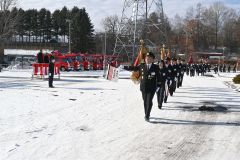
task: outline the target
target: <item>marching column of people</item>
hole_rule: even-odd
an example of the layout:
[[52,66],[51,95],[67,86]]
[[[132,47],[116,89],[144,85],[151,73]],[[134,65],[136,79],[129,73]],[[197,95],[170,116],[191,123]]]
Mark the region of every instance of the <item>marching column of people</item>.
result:
[[162,108],[162,104],[167,102],[168,95],[170,92],[170,96],[173,96],[173,92],[175,92],[177,88],[181,87],[184,74],[184,68],[180,61],[177,64],[177,60],[175,58],[171,60],[170,58],[167,58],[166,61],[162,60],[155,64],[154,63],[155,56],[152,52],[148,52],[146,55],[145,59],[145,63],[141,63],[140,65],[136,66],[124,66],[124,69],[131,71],[137,71],[139,72],[140,82],[140,90],[142,93],[142,97],[144,106],[145,120],[149,121],[151,111],[153,104],[153,98],[155,94],[157,95],[158,107],[160,110]]
[[[149,121],[151,111],[153,104],[152,102],[155,92],[157,96],[158,108],[162,110],[163,103],[167,103],[168,95],[172,96],[176,89],[182,86],[183,81],[185,72],[186,72],[186,75],[191,77],[196,75],[200,76],[204,76],[206,73],[211,71],[211,65],[206,63],[193,64],[184,64],[182,60],[174,58],[170,59],[168,56],[165,60],[161,60],[156,63],[154,63],[155,56],[152,52],[148,52],[145,58],[145,62],[137,66],[124,66],[124,69],[132,71],[138,71],[140,80],[140,90],[142,93],[143,105],[144,103],[145,121]],[[218,71],[223,72],[230,72],[231,68],[230,64],[227,68],[226,64],[218,66],[217,64],[212,68],[216,74]],[[233,68],[233,72],[236,72],[236,64]]]

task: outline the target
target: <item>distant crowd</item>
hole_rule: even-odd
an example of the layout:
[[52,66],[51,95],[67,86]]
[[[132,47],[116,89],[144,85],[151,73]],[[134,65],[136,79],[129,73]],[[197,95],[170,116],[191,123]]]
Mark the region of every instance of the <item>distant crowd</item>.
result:
[[192,76],[199,75],[197,76],[202,75],[202,77],[205,73],[210,72],[212,68],[215,74],[219,73],[217,72],[222,72],[226,73],[226,72],[230,73],[232,71],[234,73],[236,73],[236,64],[232,66],[229,64],[230,65],[223,64],[219,64],[221,65],[216,64],[212,67],[210,64],[204,63],[195,63],[190,64],[186,64],[186,74]]

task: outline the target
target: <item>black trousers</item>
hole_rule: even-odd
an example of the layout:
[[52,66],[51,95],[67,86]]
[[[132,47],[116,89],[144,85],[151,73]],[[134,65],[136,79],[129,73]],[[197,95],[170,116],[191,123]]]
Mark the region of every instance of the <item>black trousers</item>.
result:
[[142,92],[142,96],[144,103],[144,105],[145,117],[149,119],[151,110],[152,108],[153,103],[152,102],[155,92],[155,91],[151,92]]
[[53,76],[49,76],[49,87],[53,87]]
[[[157,95],[158,107],[162,107],[162,104],[164,99],[165,89],[165,85],[163,86],[161,86],[157,93]],[[165,83],[164,82],[164,84],[165,84]]]
[[180,80],[180,86],[182,86],[182,85],[184,74],[181,74],[180,77],[181,77]]

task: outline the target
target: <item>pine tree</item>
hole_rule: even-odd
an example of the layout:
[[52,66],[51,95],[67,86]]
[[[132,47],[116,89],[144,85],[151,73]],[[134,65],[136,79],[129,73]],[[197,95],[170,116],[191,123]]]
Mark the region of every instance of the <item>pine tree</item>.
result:
[[39,11],[38,18],[38,27],[40,38],[40,42],[43,42],[45,33],[45,27],[46,29],[45,24],[45,19],[47,11],[45,8],[43,8]]
[[45,23],[45,27],[46,39],[49,43],[49,41],[52,37],[52,25],[51,12],[49,11],[47,11],[46,16]]
[[52,15],[52,26],[53,30],[52,34],[55,38],[58,42],[58,37],[60,33],[60,28],[61,22],[60,17],[61,19],[60,14],[60,10],[55,10],[53,14]]
[[24,18],[24,29],[25,35],[29,36],[28,37],[28,41],[30,42],[31,32],[31,14],[32,14],[31,10],[27,10],[25,13]]
[[39,36],[38,29],[38,23],[37,25],[38,19],[38,11],[36,9],[32,9],[34,10],[31,10],[31,23],[30,21],[31,25],[31,31],[30,31],[32,34],[33,38],[33,42],[36,42],[37,40],[38,34]]
[[75,7],[74,7],[71,13],[72,13],[71,17],[73,18],[72,21],[72,28],[71,35],[72,45],[73,51],[87,52],[91,52],[95,51],[95,47],[94,43],[93,34],[94,31],[93,26],[87,13],[86,12],[85,8],[83,8],[79,10]]
[[65,38],[67,34],[68,36],[68,25],[66,21],[67,20],[69,16],[68,17],[69,13],[69,9],[68,11],[67,7],[63,7],[61,11],[60,12],[60,27],[59,25],[60,29],[60,35],[63,36],[64,36],[64,44],[65,42]]
[[[23,24],[24,20],[25,11],[24,10],[20,8],[18,12],[19,19],[18,20],[17,27],[16,31],[18,36],[19,36],[19,40],[17,41],[21,42],[19,41],[23,42],[24,30],[24,22]],[[21,36],[21,41],[20,39]]]

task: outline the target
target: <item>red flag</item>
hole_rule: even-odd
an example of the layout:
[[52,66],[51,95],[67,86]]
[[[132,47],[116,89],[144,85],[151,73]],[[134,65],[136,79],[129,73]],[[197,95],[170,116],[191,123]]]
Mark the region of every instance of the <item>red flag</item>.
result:
[[139,53],[134,63],[134,66],[138,66],[139,65],[139,61],[141,60],[139,60],[140,54],[141,53]]
[[141,46],[139,53],[134,63],[134,66],[138,66],[140,63],[144,63],[144,61],[146,54],[148,51],[144,46]]
[[193,62],[192,54],[191,53],[188,61],[188,64],[192,64]]

